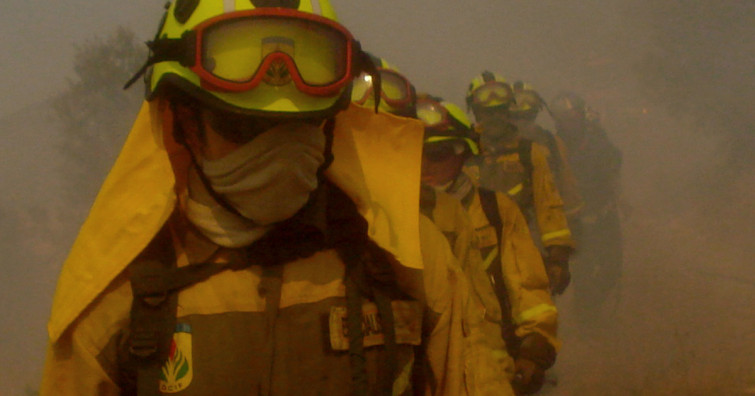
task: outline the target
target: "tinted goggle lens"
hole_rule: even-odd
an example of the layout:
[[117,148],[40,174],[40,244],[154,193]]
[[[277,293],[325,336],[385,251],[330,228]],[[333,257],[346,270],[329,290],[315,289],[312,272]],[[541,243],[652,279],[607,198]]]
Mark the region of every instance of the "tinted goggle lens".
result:
[[479,88],[473,92],[473,102],[476,104],[486,106],[496,106],[504,104],[509,104],[512,100],[512,94],[509,87],[502,83],[496,83],[492,84],[487,84]]
[[387,100],[396,102],[407,101],[410,95],[408,81],[402,76],[394,72],[387,70],[380,70],[382,97]]
[[[392,105],[403,104],[411,99],[411,95],[408,81],[402,76],[392,71],[380,69],[381,88],[381,98]],[[352,90],[352,100],[359,104],[365,104],[372,94],[373,90],[373,84],[371,75],[364,73],[354,80]]]
[[204,29],[202,36],[201,61],[202,68],[211,75],[228,82],[243,83],[251,81],[257,74],[266,57],[272,54],[284,54],[293,61],[296,71],[306,85],[323,86],[337,82],[346,76],[349,67],[348,53],[349,39],[339,30],[323,24],[302,19],[271,16],[255,16],[224,20]]
[[372,76],[366,73],[363,73],[353,81],[352,90],[352,100],[359,104],[364,104],[368,100],[370,95],[372,91]]

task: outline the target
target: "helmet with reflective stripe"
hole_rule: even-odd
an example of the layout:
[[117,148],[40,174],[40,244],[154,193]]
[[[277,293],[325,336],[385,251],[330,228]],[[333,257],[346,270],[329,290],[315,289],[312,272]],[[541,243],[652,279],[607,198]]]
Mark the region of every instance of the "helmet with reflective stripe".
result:
[[446,101],[439,97],[426,94],[417,94],[417,118],[421,120],[425,125],[425,144],[429,144],[450,141],[459,141],[464,143],[468,148],[470,153],[475,154],[479,152],[476,136],[473,132],[471,123],[463,110],[451,102]]
[[515,101],[512,89],[503,77],[495,73],[486,70],[471,80],[466,95],[466,100],[468,108],[473,108],[477,106],[484,107],[494,107],[503,106],[508,107],[512,105]]
[[239,113],[264,116],[287,117],[309,117],[333,114],[348,104],[351,82],[362,70],[366,57],[347,29],[338,23],[335,13],[328,0],[176,0],[167,10],[155,40],[150,43],[151,55],[148,63],[152,68],[147,75],[148,99],[160,95],[166,87],[177,88],[208,105]]

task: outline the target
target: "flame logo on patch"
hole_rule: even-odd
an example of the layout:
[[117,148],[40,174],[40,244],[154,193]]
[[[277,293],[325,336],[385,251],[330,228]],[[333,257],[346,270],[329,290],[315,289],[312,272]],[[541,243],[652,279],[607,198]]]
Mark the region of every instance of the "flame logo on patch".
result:
[[291,82],[291,76],[287,64],[283,61],[274,61],[270,66],[266,72],[263,80],[269,85],[278,86],[282,86],[287,84]]
[[171,344],[169,356],[161,369],[159,385],[161,393],[176,393],[185,389],[189,386],[193,378],[192,357],[191,329],[189,325],[185,324],[178,324]]

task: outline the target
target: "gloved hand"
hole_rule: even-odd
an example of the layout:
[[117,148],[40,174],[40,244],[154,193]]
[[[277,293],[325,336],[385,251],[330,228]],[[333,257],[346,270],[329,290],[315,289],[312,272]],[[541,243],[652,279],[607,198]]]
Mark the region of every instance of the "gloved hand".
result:
[[545,370],[531,360],[523,358],[517,358],[515,361],[515,375],[512,381],[512,386],[517,395],[523,395],[534,394],[540,390],[544,382]]
[[571,252],[571,248],[564,246],[551,246],[547,249],[548,255],[545,259],[545,267],[550,283],[552,294],[557,295],[562,294],[570,283],[571,277],[569,266],[569,260]]
[[512,382],[512,386],[518,395],[531,394],[535,393],[540,390],[543,384],[545,375],[545,371],[555,363],[556,353],[554,348],[547,340],[544,336],[538,333],[533,333],[525,336],[519,347],[517,355],[515,359],[515,376]]

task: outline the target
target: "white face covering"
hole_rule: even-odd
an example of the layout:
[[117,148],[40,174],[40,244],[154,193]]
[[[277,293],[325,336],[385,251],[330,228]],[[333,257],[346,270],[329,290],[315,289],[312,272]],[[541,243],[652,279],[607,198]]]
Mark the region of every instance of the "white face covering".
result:
[[254,224],[228,212],[213,200],[198,181],[196,175],[190,177],[187,216],[208,238],[223,246],[243,246],[261,237],[271,224],[288,219],[302,208],[318,185],[317,172],[325,160],[324,155],[326,143],[325,135],[319,127],[304,123],[286,123],[268,130],[224,157],[216,160],[204,160],[200,165],[214,190],[243,215],[252,220]]

